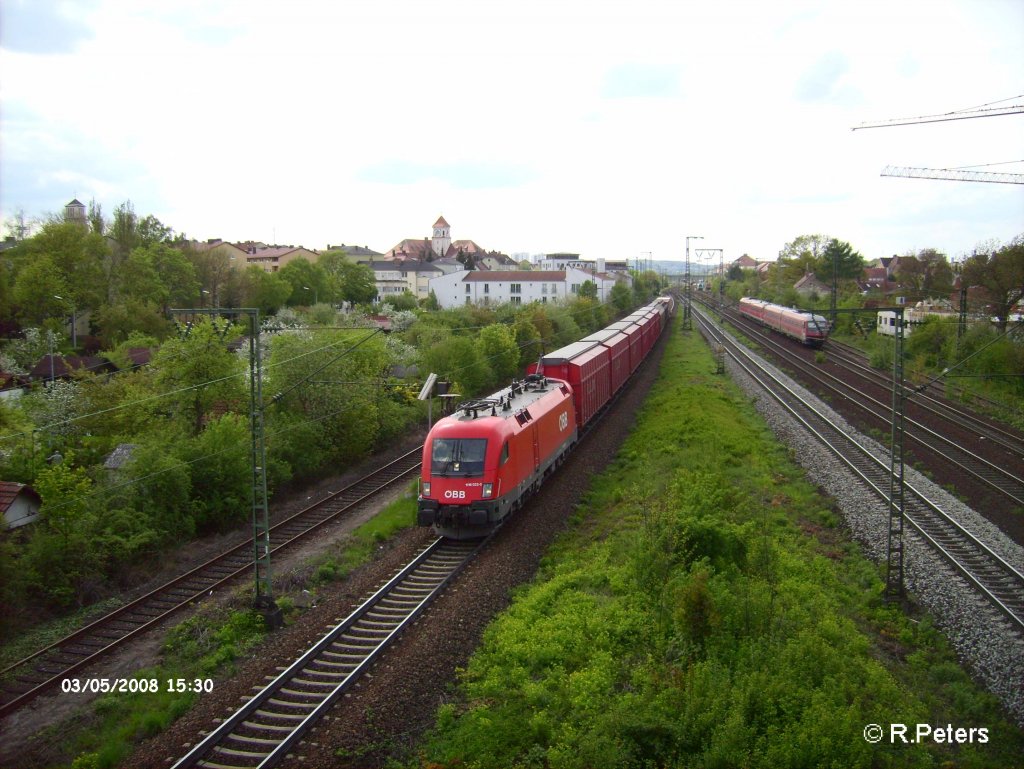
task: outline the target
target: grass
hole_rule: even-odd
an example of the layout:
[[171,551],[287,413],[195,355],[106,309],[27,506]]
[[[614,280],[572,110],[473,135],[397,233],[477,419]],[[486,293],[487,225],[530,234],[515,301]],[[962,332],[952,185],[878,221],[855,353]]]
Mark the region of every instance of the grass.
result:
[[52,620],[32,628],[0,645],[0,668],[16,663],[26,656],[63,638],[100,617],[114,610],[125,602],[123,597],[116,596],[83,608],[67,616]]
[[[257,647],[266,632],[262,617],[250,611],[236,608],[249,602],[244,588],[233,599],[236,609],[205,608],[173,629],[164,644],[161,664],[134,673],[133,678],[156,679],[160,691],[131,694],[112,694],[99,697],[74,733],[54,733],[55,741],[67,743],[69,755],[76,757],[71,765],[76,769],[109,769],[123,764],[138,741],[158,734],[191,708],[198,695],[192,692],[168,692],[167,679],[182,679],[187,682],[212,678],[218,682],[234,673],[236,660]],[[369,561],[380,544],[400,530],[414,524],[416,511],[415,482],[402,496],[342,540],[334,553],[318,558],[311,569],[310,587],[341,578],[361,564]],[[289,619],[299,612],[292,597],[286,595],[277,599]]]
[[265,633],[263,617],[250,610],[210,607],[203,609],[171,630],[164,645],[161,664],[135,672],[131,678],[155,681],[155,688],[145,692],[106,694],[97,699],[75,733],[65,734],[63,725],[56,727],[62,733],[53,735],[60,741],[67,741],[71,755],[77,756],[71,764],[74,769],[108,769],[122,764],[139,741],[160,733],[191,707],[198,695],[193,692],[176,692],[168,683],[168,679],[181,679],[187,683],[212,678],[215,684],[234,673],[236,660],[258,643]]
[[[435,728],[416,760],[422,763],[473,767],[788,766],[1010,766],[1024,754],[1024,735],[1005,721],[994,698],[973,684],[927,616],[911,617],[883,602],[880,572],[845,535],[830,502],[808,483],[747,400],[727,379],[715,376],[712,358],[696,334],[676,334],[668,343],[659,380],[637,418],[636,428],[607,472],[595,478],[570,530],[550,548],[534,581],[517,592],[511,607],[494,621],[460,679],[454,698],[439,709]],[[862,736],[867,724],[902,724],[987,728],[985,744],[870,744]]]
[[403,529],[416,525],[417,484],[414,480],[402,496],[340,541],[333,551],[316,559],[313,582],[319,584],[343,579],[357,567],[371,560],[379,545]]

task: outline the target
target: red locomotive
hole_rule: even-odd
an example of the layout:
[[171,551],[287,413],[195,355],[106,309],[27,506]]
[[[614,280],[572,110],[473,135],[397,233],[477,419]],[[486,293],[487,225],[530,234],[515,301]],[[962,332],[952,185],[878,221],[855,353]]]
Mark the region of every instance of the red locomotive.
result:
[[542,357],[540,363],[531,365],[525,379],[485,398],[460,403],[454,414],[436,422],[424,443],[417,523],[435,528],[441,535],[463,539],[486,535],[519,506],[558,467],[577,440],[581,429],[606,405],[651,349],[668,321],[674,302],[668,297],[661,297],[628,318],[582,340]]
[[823,316],[778,305],[762,300],[747,297],[743,297],[738,304],[741,314],[792,338],[796,339],[806,345],[820,347],[826,341],[830,328],[829,321]]

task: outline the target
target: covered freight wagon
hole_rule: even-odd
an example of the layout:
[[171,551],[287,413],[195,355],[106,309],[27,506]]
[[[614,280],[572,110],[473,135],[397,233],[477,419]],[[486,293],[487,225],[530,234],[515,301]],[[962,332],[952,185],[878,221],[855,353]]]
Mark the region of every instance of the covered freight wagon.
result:
[[567,381],[572,389],[578,427],[583,427],[611,398],[610,357],[608,348],[595,342],[575,342],[542,357],[539,364],[531,364],[527,371]]

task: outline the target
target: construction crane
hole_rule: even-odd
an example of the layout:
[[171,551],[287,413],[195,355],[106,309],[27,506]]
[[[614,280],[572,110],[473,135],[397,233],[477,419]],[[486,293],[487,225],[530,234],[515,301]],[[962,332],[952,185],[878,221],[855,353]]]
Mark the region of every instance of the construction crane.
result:
[[[1024,113],[1024,102],[1012,105],[1000,107],[990,107],[986,105],[935,115],[901,118],[863,123],[850,129],[855,130],[916,124],[1007,115]],[[1001,101],[1024,99],[1023,95]]]
[[[984,182],[995,183],[1019,184],[1024,183],[1024,174],[988,172],[969,170],[970,166],[950,169],[937,169],[890,166],[882,169],[881,176]],[[992,105],[1024,99],[1024,94],[1014,97],[973,107],[941,114],[863,123],[851,130],[896,126],[1024,113],[1024,103],[994,107]],[[1000,165],[999,162],[987,165]]]
[[881,176],[948,180],[1016,184],[1024,184],[1024,174],[1014,173],[1000,173],[951,169],[936,169],[890,166],[885,167],[881,172]]

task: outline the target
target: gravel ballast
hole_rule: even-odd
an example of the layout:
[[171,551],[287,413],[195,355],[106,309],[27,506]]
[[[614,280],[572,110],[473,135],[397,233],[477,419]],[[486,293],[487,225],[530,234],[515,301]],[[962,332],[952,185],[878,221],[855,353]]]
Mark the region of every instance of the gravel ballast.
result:
[[[983,686],[997,696],[1017,724],[1024,727],[1024,638],[1006,617],[981,596],[943,557],[934,551],[908,526],[904,533],[904,583],[913,598],[934,615],[936,625],[947,635],[961,660]],[[749,395],[777,438],[792,448],[792,455],[806,471],[810,480],[831,496],[855,539],[872,559],[883,562],[887,557],[888,505],[873,495],[866,494],[860,482],[844,463],[826,451],[780,404],[751,379],[731,358],[727,358],[727,369],[734,380]],[[987,519],[910,467],[905,469],[906,482],[926,493],[950,516],[1020,572],[1024,570],[1024,551]],[[858,433],[838,414],[782,372],[766,363],[788,385],[815,404],[817,408],[879,457],[889,458],[889,451],[870,438]]]

